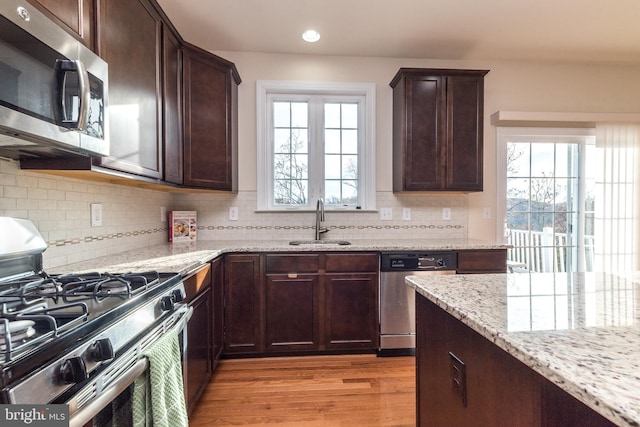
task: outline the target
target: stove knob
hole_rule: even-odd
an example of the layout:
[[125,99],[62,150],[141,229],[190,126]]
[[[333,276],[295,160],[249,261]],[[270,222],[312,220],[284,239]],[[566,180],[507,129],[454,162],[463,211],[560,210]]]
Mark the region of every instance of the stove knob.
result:
[[174,302],[180,302],[184,300],[185,298],[185,296],[182,290],[180,289],[176,289],[172,291],[171,295],[173,299]]
[[69,384],[80,382],[86,380],[88,376],[86,368],[84,361],[81,357],[73,357],[64,361],[61,365],[58,371],[59,379],[62,383]]
[[161,308],[165,311],[169,311],[174,309],[174,301],[172,296],[165,296],[161,298],[160,303]]
[[87,349],[87,357],[89,361],[97,362],[109,360],[114,357],[114,353],[112,345],[108,338],[104,338],[96,341]]

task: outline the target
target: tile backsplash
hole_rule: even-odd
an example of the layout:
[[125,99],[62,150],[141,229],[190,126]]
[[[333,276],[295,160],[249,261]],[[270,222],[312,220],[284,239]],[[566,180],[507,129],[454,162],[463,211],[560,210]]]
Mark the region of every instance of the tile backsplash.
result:
[[[381,220],[379,211],[364,212],[340,211],[326,211],[324,224],[330,231],[322,237],[326,239],[391,238],[405,239],[410,238],[465,238],[467,234],[467,197],[463,195],[396,195],[391,192],[377,192],[377,208],[392,208],[392,220]],[[227,240],[232,239],[255,240],[288,240],[313,239],[315,232],[315,212],[256,212],[257,198],[255,192],[241,192],[235,195],[177,194],[174,201],[184,210],[196,210],[198,214],[198,238],[206,240]],[[229,208],[233,206],[238,208],[238,221],[229,220]],[[442,220],[442,211],[445,207],[451,209],[451,220],[446,221]],[[409,208],[411,212],[411,220],[402,220],[403,208]]]
[[[45,269],[143,247],[167,242],[168,223],[160,217],[161,207],[171,210],[195,210],[198,214],[198,240],[287,240],[310,239],[314,237],[315,216],[314,212],[256,212],[256,192],[243,190],[238,194],[170,193],[129,187],[108,183],[88,181],[20,170],[16,161],[0,159],[0,215],[31,219],[49,245],[44,257]],[[380,212],[326,212],[324,223],[331,231],[322,237],[329,239],[389,238],[465,238],[467,234],[467,197],[463,195],[394,194],[390,192],[377,192],[377,208],[392,208],[392,220],[380,220]],[[90,205],[94,203],[102,204],[103,226],[91,227]],[[238,220],[229,220],[229,207],[238,207]],[[445,221],[442,217],[442,208],[451,208],[451,220]],[[403,208],[411,208],[411,220],[403,220]]]

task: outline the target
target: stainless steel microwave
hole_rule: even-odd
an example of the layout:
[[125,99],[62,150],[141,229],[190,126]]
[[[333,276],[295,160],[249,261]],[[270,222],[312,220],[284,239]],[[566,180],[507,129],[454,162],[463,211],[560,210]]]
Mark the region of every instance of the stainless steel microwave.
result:
[[31,5],[23,0],[1,0],[0,5],[0,155],[16,159],[27,157],[62,157],[71,153],[86,155],[109,155],[108,125],[108,66],[101,58]]

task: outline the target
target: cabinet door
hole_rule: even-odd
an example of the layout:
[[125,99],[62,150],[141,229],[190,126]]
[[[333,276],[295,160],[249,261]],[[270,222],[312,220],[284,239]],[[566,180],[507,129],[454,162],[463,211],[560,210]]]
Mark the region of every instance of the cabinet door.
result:
[[214,370],[219,360],[224,349],[224,271],[222,259],[217,259],[212,262],[212,305],[213,329],[212,352]]
[[27,0],[30,2],[54,19],[66,29],[80,39],[91,49],[95,49],[94,42],[94,30],[93,19],[95,15],[94,3],[93,0]]
[[267,350],[272,352],[304,350],[317,350],[319,341],[319,276],[315,274],[293,274],[287,275],[267,275],[266,282],[266,323],[265,338]]
[[239,80],[233,64],[214,55],[187,46],[183,49],[184,111],[184,185],[211,189],[237,192],[237,87]]
[[439,76],[418,76],[410,75],[394,89],[394,191],[431,190],[437,190],[444,187],[444,180],[445,154],[444,136],[446,121],[445,112],[446,92],[446,78]]
[[164,148],[163,152],[164,168],[164,180],[176,184],[183,184],[183,142],[181,104],[181,70],[182,66],[180,42],[177,37],[167,26],[163,26],[163,114],[163,136]]
[[473,191],[483,191],[483,76],[449,76],[447,80],[447,112],[446,167],[446,188],[450,190]]
[[161,145],[161,20],[157,13],[146,0],[99,0],[99,55],[109,64],[109,110],[110,156],[102,159],[102,166],[122,171],[154,178],[162,178]]
[[482,191],[483,165],[483,80],[487,70],[461,70],[401,68],[390,84],[393,89],[393,188],[395,192],[406,191]]
[[263,317],[264,319],[263,300],[264,302],[261,276],[260,255],[230,255],[225,258],[225,287],[224,291],[225,299],[225,353],[234,354],[244,354],[259,353],[264,351]]
[[212,349],[211,288],[207,288],[198,295],[190,304],[193,308],[193,314],[188,324],[187,333],[186,374],[185,385],[187,409],[190,414],[211,377],[212,370],[211,347]]
[[334,273],[325,275],[325,298],[324,321],[325,335],[324,344],[327,349],[335,350],[340,349],[348,350],[355,349],[376,349],[378,345],[378,273]]

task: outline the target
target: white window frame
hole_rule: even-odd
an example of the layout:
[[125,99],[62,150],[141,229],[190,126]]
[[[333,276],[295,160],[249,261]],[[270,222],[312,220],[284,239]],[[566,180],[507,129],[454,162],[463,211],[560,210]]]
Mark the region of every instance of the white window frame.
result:
[[[506,215],[506,201],[507,179],[506,151],[508,142],[523,142],[527,143],[544,142],[579,144],[580,148],[580,155],[579,176],[582,181],[585,177],[585,169],[584,148],[590,138],[595,142],[595,128],[536,128],[514,127],[497,127],[496,138],[497,143],[496,152],[497,158],[496,165],[497,169],[496,178],[497,203],[496,210],[496,240],[502,242],[508,241],[505,235]],[[579,223],[584,225],[584,191],[581,185],[578,204]],[[578,257],[578,271],[582,271],[585,259]],[[579,237],[580,245],[584,243],[584,239]],[[580,236],[584,229],[576,231]]]
[[[505,241],[504,231],[506,210],[506,188],[507,184],[506,177],[506,148],[508,142],[548,142],[550,138],[554,138],[554,142],[576,143],[583,144],[586,137],[595,136],[595,129],[591,128],[569,128],[527,127],[506,127],[498,126],[496,132],[496,138],[497,142],[496,153],[497,157],[496,162],[497,199],[496,213],[496,239],[501,242]],[[584,171],[581,171],[582,176]]]
[[[270,132],[272,120],[270,104],[274,96],[281,95],[300,97],[312,95],[339,96],[339,101],[346,102],[346,97],[359,101],[363,108],[359,109],[362,116],[363,124],[359,141],[359,192],[360,204],[357,208],[331,205],[324,206],[328,210],[367,211],[376,210],[375,154],[376,150],[375,129],[375,83],[318,82],[257,80],[256,85],[257,142],[257,211],[305,211],[314,210],[316,201],[324,195],[323,181],[318,177],[322,175],[322,170],[316,171],[322,164],[322,159],[310,173],[309,201],[305,206],[276,206],[273,202],[273,185],[272,174],[273,142]],[[318,126],[318,123],[310,123],[310,126]],[[310,180],[316,180],[315,184]]]

